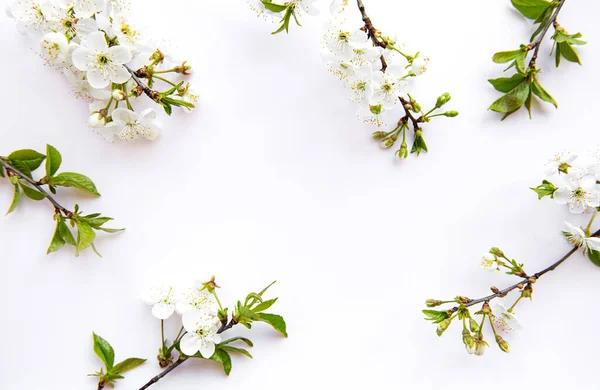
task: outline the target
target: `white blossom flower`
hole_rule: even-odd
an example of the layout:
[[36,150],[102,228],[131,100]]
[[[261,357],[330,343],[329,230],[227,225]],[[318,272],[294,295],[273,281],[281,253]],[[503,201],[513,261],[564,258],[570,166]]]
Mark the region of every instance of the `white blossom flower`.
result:
[[480,356],[484,355],[485,351],[489,345],[480,336],[475,336],[472,344],[468,345],[465,345],[466,349],[468,353],[473,355]]
[[[200,96],[194,89],[193,90],[188,82],[185,86],[181,87],[178,91],[178,95],[186,102],[196,105],[200,98]],[[181,108],[187,113],[191,112],[193,109],[183,106]]]
[[17,20],[17,28],[22,34],[27,34],[35,40],[44,34],[52,31],[50,27],[56,19],[56,8],[53,4],[46,0],[34,1],[36,0],[16,0],[9,9],[9,13],[13,18]]
[[587,252],[591,250],[600,251],[600,238],[594,237],[590,237],[586,234],[582,228],[573,225],[565,221],[566,229],[563,233],[567,240],[572,244],[578,247],[582,248]]
[[323,60],[326,62],[329,72],[331,73],[339,79],[343,81],[347,81],[350,77],[354,76],[356,70],[356,66],[349,61],[342,58],[337,57],[328,52],[322,53]]
[[369,102],[371,100],[373,89],[370,85],[372,81],[372,68],[370,64],[367,64],[357,69],[353,74],[353,77],[349,77],[350,97],[351,100],[357,103]]
[[176,311],[182,315],[187,312],[193,310],[197,310],[211,314],[216,312],[215,302],[212,295],[208,291],[201,282],[196,282],[193,287],[188,289],[181,294],[176,304]]
[[69,43],[67,37],[63,34],[52,32],[44,35],[40,42],[41,54],[42,58],[49,64],[58,64],[65,63],[70,52],[69,47]]
[[428,64],[430,60],[431,59],[427,58],[418,57],[413,60],[412,65],[412,71],[416,76],[422,75],[426,72]]
[[147,304],[152,305],[152,314],[157,318],[162,320],[167,319],[174,313],[176,300],[176,291],[174,287],[166,285],[159,285],[152,287],[146,291],[142,297],[142,300]]
[[155,140],[159,134],[158,126],[155,122],[156,114],[155,110],[151,108],[146,109],[139,114],[128,109],[122,108],[118,108],[111,113],[112,122],[107,123],[105,127],[99,131],[108,141],[113,141],[115,137],[120,140],[135,140],[141,137],[150,140]]
[[545,173],[550,176],[557,174],[559,171],[566,172],[571,165],[577,158],[578,156],[569,152],[563,152],[554,155],[545,166]]
[[372,81],[370,85],[373,89],[371,100],[371,104],[381,104],[386,109],[392,109],[399,101],[399,97],[405,89],[407,85],[406,81],[400,79],[391,72],[384,73],[380,71],[375,71],[372,76]]
[[309,15],[314,16],[319,14],[319,9],[315,7],[314,2],[315,4],[316,0],[292,0],[289,2],[295,4],[296,9],[299,9],[298,8]]
[[494,255],[490,253],[486,253],[483,257],[481,264],[481,265],[484,270],[489,272],[500,271],[500,268],[497,261],[497,257]]
[[99,12],[103,12],[106,8],[106,4],[105,0],[75,0],[73,7],[76,14],[80,18],[89,18]]
[[88,35],[82,45],[74,51],[72,57],[74,65],[79,69],[86,72],[86,77],[91,86],[95,88],[103,88],[109,85],[111,82],[119,84],[126,82],[130,77],[129,71],[122,65],[131,61],[132,57],[131,52],[127,47],[121,46],[114,46],[109,48],[105,38],[104,32],[98,31]]
[[89,101],[93,99],[102,100],[107,100],[111,97],[111,92],[106,89],[100,89],[94,88],[89,84],[85,78],[85,73],[77,71],[69,70],[65,70],[64,74],[67,79],[72,85],[75,96]]
[[568,204],[571,212],[577,214],[583,213],[590,208],[595,208],[600,206],[600,194],[597,189],[596,178],[592,175],[587,175],[580,178],[573,174],[568,174],[565,180],[565,186],[558,189],[554,194],[554,198],[558,204]]
[[327,31],[324,37],[325,45],[331,53],[345,60],[350,60],[355,55],[354,48],[363,48],[368,39],[366,32],[358,29],[351,29],[344,25],[338,27],[334,26],[331,30]]
[[492,320],[497,329],[502,331],[505,333],[509,333],[515,330],[521,330],[522,326],[519,321],[518,318],[503,305],[500,303],[495,303],[492,308]]
[[124,14],[120,13],[114,17],[112,23],[112,27],[118,39],[120,45],[133,45],[137,43],[140,37],[140,33],[131,26],[128,22]]
[[187,333],[182,338],[180,342],[181,351],[187,356],[191,356],[199,352],[204,358],[208,359],[215,353],[215,344],[221,342],[221,336],[217,333],[219,328],[220,322],[218,318],[203,311],[193,310],[185,312],[182,316],[182,320],[183,326]]
[[330,10],[331,14],[335,15],[341,13],[348,5],[348,0],[333,0],[330,5]]

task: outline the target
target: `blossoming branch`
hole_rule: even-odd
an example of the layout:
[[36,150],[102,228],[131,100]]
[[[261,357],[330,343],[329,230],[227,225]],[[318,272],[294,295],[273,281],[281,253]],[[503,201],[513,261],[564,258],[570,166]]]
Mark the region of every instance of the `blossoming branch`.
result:
[[[54,218],[56,225],[50,245],[47,251],[48,254],[59,250],[67,244],[75,247],[75,255],[78,256],[80,252],[89,247],[99,256],[94,244],[97,231],[115,233],[124,230],[108,228],[102,226],[113,219],[102,216],[98,213],[83,215],[77,203],[72,211],[59,204],[52,194],[56,194],[58,187],[73,187],[100,197],[100,195],[94,183],[88,177],[78,173],[68,172],[57,173],[62,163],[62,157],[58,150],[51,145],[47,145],[45,155],[30,149],[17,150],[5,157],[0,156],[0,178],[7,178],[14,187],[13,199],[7,213],[12,213],[18,205],[22,194],[35,201],[48,200],[54,208]],[[45,160],[45,176],[38,180],[33,179],[32,172],[38,169]],[[76,239],[67,224],[77,229]],[[43,187],[47,186],[48,191]]]
[[[274,282],[259,292],[250,292],[243,301],[237,301],[231,311],[222,305],[217,293],[218,286],[213,276],[208,282],[196,282],[192,287],[182,287],[167,284],[155,286],[149,289],[143,297],[144,302],[152,306],[152,315],[160,320],[160,338],[161,342],[157,358],[159,366],[165,370],[149,380],[140,390],[145,390],[160,380],[190,359],[205,359],[220,363],[226,375],[230,374],[232,366],[231,354],[236,353],[252,358],[252,356],[245,347],[253,347],[252,341],[244,337],[233,337],[225,339],[222,335],[237,325],[242,325],[251,330],[253,323],[262,322],[267,324],[287,338],[286,324],[282,316],[264,312],[275,304],[278,298],[265,299],[264,295]],[[93,375],[99,378],[98,389],[102,389],[106,383],[114,383],[121,371],[114,373],[105,360],[105,368]],[[169,341],[165,338],[164,323],[176,313],[182,325],[177,335]],[[144,362],[138,359],[139,364]]]
[[[568,205],[570,212],[577,216],[589,215],[589,220],[582,225],[566,222],[563,235],[572,247],[566,254],[546,268],[533,274],[526,272],[523,264],[508,257],[501,249],[493,248],[483,257],[482,266],[486,271],[504,271],[508,276],[516,277],[517,281],[502,289],[495,286],[491,288],[492,294],[481,298],[473,299],[463,296],[459,296],[448,300],[428,299],[425,304],[430,308],[451,304],[455,306],[445,310],[423,309],[426,319],[438,325],[436,332],[440,337],[454,321],[462,324],[462,341],[468,353],[481,356],[489,345],[485,339],[484,329],[490,329],[494,340],[502,351],[509,352],[510,346],[504,337],[512,331],[522,328],[514,312],[518,304],[525,298],[532,299],[535,283],[546,274],[554,270],[580,250],[591,262],[600,267],[600,230],[591,231],[600,207],[600,157],[596,154],[581,157],[568,153],[561,153],[552,158],[546,166],[546,174],[550,177],[537,187],[531,189],[538,193],[539,200],[548,197],[560,205]],[[491,301],[501,299],[509,302],[490,305]],[[471,307],[480,308],[475,313],[471,313]]]
[[[409,80],[425,73],[429,60],[419,52],[411,52],[403,45],[398,44],[396,38],[384,34],[376,28],[367,13],[363,0],[357,0],[355,8],[350,7],[348,0],[334,0],[330,8],[333,15],[323,39],[323,58],[330,72],[339,79],[348,90],[350,99],[358,104],[357,113],[359,120],[380,128],[388,126],[388,131],[376,130],[372,135],[384,149],[392,148],[398,141],[397,157],[403,159],[409,157],[409,141],[412,141],[410,152],[418,154],[429,151],[424,138],[423,125],[438,117],[454,117],[458,115],[458,111],[439,111],[451,100],[450,93],[443,93],[429,110],[424,110],[408,91]],[[276,20],[280,18],[281,25],[273,34],[289,30],[290,20],[294,19],[299,24],[298,15],[304,13],[312,15],[318,12],[314,5],[314,0],[295,0],[281,4],[268,0],[256,0],[251,2],[251,8],[259,15],[265,18]],[[412,140],[408,139],[411,134]]]
[[173,107],[180,107],[185,111],[191,111],[200,98],[183,78],[191,73],[191,66],[184,61],[178,61],[167,55],[151,42],[143,41],[139,32],[127,21],[125,0],[77,0],[65,4],[55,0],[16,0],[7,12],[16,20],[18,31],[28,35],[40,45],[40,55],[46,63],[61,72],[72,85],[76,96],[89,102],[90,117],[87,123],[108,140],[135,140],[141,138],[153,140],[159,136],[159,126],[156,120],[156,111],[152,108],[139,108],[142,104],[139,98],[145,96],[151,102],[160,105],[168,115],[172,115]]
[[512,76],[489,80],[495,89],[504,94],[490,106],[491,110],[504,114],[503,120],[525,105],[531,118],[532,112],[532,104],[536,97],[559,108],[557,102],[543,87],[538,78],[538,73],[542,70],[536,65],[542,44],[551,27],[555,33],[550,37],[553,41],[553,51],[556,67],[560,65],[563,58],[568,61],[581,64],[580,58],[575,47],[587,43],[581,39],[582,33],[569,34],[565,28],[558,23],[558,16],[564,5],[566,0],[511,0],[514,7],[525,17],[534,21],[534,25],[538,25],[528,43],[522,44],[515,50],[499,52],[494,54],[493,61],[500,64],[510,63],[506,71],[514,68],[515,72]]

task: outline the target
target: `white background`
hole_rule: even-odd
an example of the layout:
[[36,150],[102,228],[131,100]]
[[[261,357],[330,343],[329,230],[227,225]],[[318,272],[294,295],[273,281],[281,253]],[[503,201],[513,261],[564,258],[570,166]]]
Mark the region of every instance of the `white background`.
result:
[[[86,104],[73,98],[63,79],[36,57],[27,38],[17,33],[12,20],[2,17],[2,155],[21,148],[43,149],[48,142],[63,152],[63,168],[92,176],[103,196],[97,199],[64,189],[57,198],[70,207],[78,201],[85,212],[102,212],[115,218],[114,227],[127,227],[125,234],[97,239],[101,260],[90,251],[75,259],[71,249],[45,256],[53,227],[49,203],[28,201],[0,222],[0,292],[2,298],[0,388],[8,390],[37,389],[95,389],[94,379],[85,375],[100,368],[91,343],[92,330],[111,341],[119,359],[137,355],[151,360],[131,373],[117,388],[136,390],[159,370],[154,357],[159,346],[159,324],[138,299],[139,287],[156,270],[201,278],[216,274],[224,300],[231,303],[277,278],[272,293],[281,299],[272,309],[287,319],[290,337],[285,340],[263,325],[231,332],[252,337],[254,360],[236,356],[231,377],[225,377],[215,362],[188,362],[153,389],[228,389],[331,388],[499,389],[508,387],[597,389],[598,312],[595,308],[600,290],[600,270],[579,255],[537,283],[533,302],[524,302],[517,312],[526,329],[509,337],[514,351],[506,356],[494,344],[483,359],[466,355],[456,323],[440,340],[420,312],[425,298],[477,297],[487,294],[491,285],[504,286],[514,281],[508,276],[485,273],[479,268],[480,256],[492,245],[523,262],[533,274],[569,250],[560,233],[564,219],[585,223],[548,200],[540,202],[528,187],[539,184],[546,159],[562,149],[587,150],[598,143],[597,109],[600,99],[598,1],[567,2],[560,20],[573,32],[581,30],[590,43],[580,51],[585,66],[566,63],[557,71],[544,53],[541,60],[543,85],[557,98],[561,109],[537,105],[533,121],[523,111],[504,122],[486,108],[498,95],[485,79],[502,75],[502,67],[489,60],[494,51],[513,49],[531,34],[531,25],[509,8],[509,1],[365,1],[370,15],[378,28],[398,35],[433,58],[429,71],[413,88],[415,96],[428,106],[444,91],[452,92],[451,107],[461,111],[459,118],[435,120],[424,129],[430,153],[400,162],[370,139],[371,128],[359,123],[341,85],[323,67],[319,52],[324,16],[302,18],[304,28],[293,27],[289,36],[268,34],[275,26],[255,17],[244,1],[133,0],[133,19],[152,37],[170,40],[195,67],[194,83],[203,95],[198,112],[164,119],[165,129],[157,143],[109,144],[87,127]],[[0,204],[8,208],[12,192],[6,180],[0,182]]]

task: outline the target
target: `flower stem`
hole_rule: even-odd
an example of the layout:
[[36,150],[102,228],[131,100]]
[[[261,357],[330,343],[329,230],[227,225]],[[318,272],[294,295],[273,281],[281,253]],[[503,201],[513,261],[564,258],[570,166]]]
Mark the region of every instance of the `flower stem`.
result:
[[161,320],[160,323],[161,336],[162,346],[161,353],[163,354],[163,358],[166,351],[165,339],[164,334],[164,320]]
[[73,215],[71,211],[62,206],[46,191],[41,187],[40,183],[35,181],[30,178],[8,163],[4,158],[0,157],[0,165],[4,167],[9,175],[13,174],[17,176],[21,179],[25,181],[34,187],[40,192],[44,194],[49,201],[54,207],[57,212],[62,212],[65,216],[65,217],[69,218]]
[[529,50],[534,50],[532,58],[529,64],[529,68],[535,69],[541,43],[542,42],[550,27],[556,23],[557,23],[557,19],[560,12],[566,0],[560,0],[558,5],[555,10],[553,14],[546,24],[536,40],[529,44]]
[[178,85],[174,83],[167,79],[160,76],[158,76],[154,74],[153,77],[154,78],[162,81],[166,83],[171,85],[172,86],[176,86]]
[[[557,261],[546,268],[536,273],[528,278],[524,278],[519,282],[495,293],[491,295],[477,299],[471,300],[463,305],[465,307],[469,307],[480,303],[487,302],[499,297],[504,297],[510,292],[518,288],[522,288],[524,286],[536,281],[547,273],[554,270],[579,250],[579,247],[574,247],[566,254]],[[593,237],[600,235],[600,229],[590,236]],[[454,307],[449,311],[455,312],[459,310],[459,307]]]
[[586,233],[590,234],[590,230],[598,214],[598,209],[595,209],[595,211],[588,224],[586,228]]
[[523,298],[522,294],[515,302],[507,311],[510,313],[512,313],[514,309],[521,300]]

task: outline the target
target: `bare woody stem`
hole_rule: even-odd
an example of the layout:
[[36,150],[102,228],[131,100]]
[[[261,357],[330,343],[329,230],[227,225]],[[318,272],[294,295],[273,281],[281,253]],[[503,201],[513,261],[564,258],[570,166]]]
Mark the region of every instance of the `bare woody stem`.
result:
[[529,67],[535,69],[536,63],[538,57],[541,44],[544,38],[551,26],[555,26],[556,29],[558,16],[566,0],[560,0],[558,5],[554,11],[553,14],[544,27],[535,41],[529,44],[528,49],[533,51],[534,49],[532,58],[529,64]]
[[[557,261],[546,268],[527,278],[522,279],[521,281],[515,284],[486,297],[470,300],[462,306],[469,307],[481,303],[490,301],[497,298],[506,296],[508,293],[516,289],[520,289],[529,284],[532,284],[548,272],[553,271],[559,266],[567,260],[581,248],[577,247],[573,248],[566,254]],[[600,235],[600,229],[590,236],[595,237]],[[458,311],[460,307],[454,307],[448,311],[454,312]]]
[[[380,38],[378,30],[374,26],[371,20],[367,14],[365,7],[362,0],[357,0],[357,5],[362,17],[362,19],[365,25],[364,28],[366,31],[368,36],[372,41],[375,46],[381,47],[385,49],[388,44]],[[383,55],[381,55],[380,59],[382,66],[381,71],[385,72],[387,68],[387,63]]]
[[[167,367],[164,371],[154,377],[138,390],[145,390],[154,384],[167,375],[176,368],[189,359],[189,358],[180,356],[178,360],[174,362],[171,366]],[[233,318],[230,322],[222,325],[216,333],[220,334],[236,325],[238,323]]]
[[62,212],[65,216],[69,218],[72,216],[72,212],[67,209],[58,203],[45,189],[41,187],[40,183],[37,182],[30,178],[8,163],[4,158],[0,157],[0,165],[4,167],[9,175],[15,175],[29,184],[36,188],[39,192],[43,193],[48,200],[54,207],[57,212]]
[[419,129],[419,123],[423,123],[424,121],[423,116],[416,118],[410,111],[409,107],[411,103],[403,97],[399,97],[399,99],[401,103],[405,113],[405,116],[400,119],[401,123],[403,121],[405,122],[410,121],[413,125],[413,127],[415,131]]
[[129,66],[125,65],[123,65],[129,73],[130,73],[131,77],[138,86],[148,97],[155,101],[160,97],[160,93],[149,88],[146,84],[141,81],[140,77],[138,77],[137,71],[132,70]]

